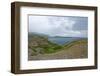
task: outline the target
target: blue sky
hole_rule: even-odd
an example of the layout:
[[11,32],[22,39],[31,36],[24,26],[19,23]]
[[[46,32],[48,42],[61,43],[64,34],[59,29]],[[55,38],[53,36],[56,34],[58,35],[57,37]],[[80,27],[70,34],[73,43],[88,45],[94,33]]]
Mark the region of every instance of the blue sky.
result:
[[88,18],[86,17],[82,17],[68,16],[42,16],[42,15],[40,16],[36,15],[38,16],[34,15],[30,15],[29,18],[29,32],[34,32],[39,33],[46,34],[50,36],[56,36],[71,37],[87,37],[88,25]]

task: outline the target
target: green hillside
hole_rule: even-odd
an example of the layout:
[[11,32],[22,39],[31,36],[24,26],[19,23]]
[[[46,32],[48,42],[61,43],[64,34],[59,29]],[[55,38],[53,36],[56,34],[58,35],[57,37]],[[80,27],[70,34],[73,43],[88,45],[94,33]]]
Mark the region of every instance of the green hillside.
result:
[[44,36],[34,35],[36,34],[33,35],[29,35],[29,39],[28,42],[29,40],[28,48],[32,50],[33,51],[33,55],[42,54],[47,54],[56,52],[60,50],[61,48],[62,50],[62,46],[59,45],[51,42],[49,41],[48,40],[46,36],[42,37]]
[[38,59],[42,60],[40,59],[53,59],[57,58],[55,59],[66,58],[83,58],[87,57],[87,45],[88,47],[87,43],[87,39],[77,40],[72,42],[68,44],[60,45],[53,43],[49,41],[48,40],[47,36],[42,36],[35,34],[29,34],[28,43],[29,57],[30,60],[34,59],[38,60]]

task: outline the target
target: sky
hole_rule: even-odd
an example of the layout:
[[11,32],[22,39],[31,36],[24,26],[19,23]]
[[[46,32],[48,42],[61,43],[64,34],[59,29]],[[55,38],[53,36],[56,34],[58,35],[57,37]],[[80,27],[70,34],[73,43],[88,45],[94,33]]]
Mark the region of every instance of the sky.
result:
[[45,34],[51,36],[55,36],[70,37],[87,37],[88,25],[88,17],[84,17],[72,16],[50,16],[36,15],[29,15],[29,32],[38,33]]

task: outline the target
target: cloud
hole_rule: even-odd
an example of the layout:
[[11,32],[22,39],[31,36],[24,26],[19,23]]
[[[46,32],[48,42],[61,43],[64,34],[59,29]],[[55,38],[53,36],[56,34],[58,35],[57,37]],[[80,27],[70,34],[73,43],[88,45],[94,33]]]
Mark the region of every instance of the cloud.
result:
[[[68,17],[64,17],[58,16],[60,17],[56,16],[29,16],[29,32],[34,32],[46,34],[52,36],[60,36],[75,37],[87,37],[87,23],[86,25],[87,20],[82,17],[70,17],[66,16]],[[80,28],[82,27],[85,29]],[[81,21],[83,22],[80,22]]]

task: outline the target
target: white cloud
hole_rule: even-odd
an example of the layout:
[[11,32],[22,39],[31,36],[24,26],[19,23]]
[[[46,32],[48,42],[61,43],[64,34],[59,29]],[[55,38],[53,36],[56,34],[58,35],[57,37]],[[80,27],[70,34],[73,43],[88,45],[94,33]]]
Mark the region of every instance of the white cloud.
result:
[[52,36],[65,36],[76,37],[80,37],[81,36],[82,38],[83,35],[86,36],[86,32],[84,30],[84,32],[77,30],[73,30],[73,27],[76,22],[75,20],[72,20],[67,17],[59,17],[45,16],[29,16],[29,32],[34,32],[46,34]]

